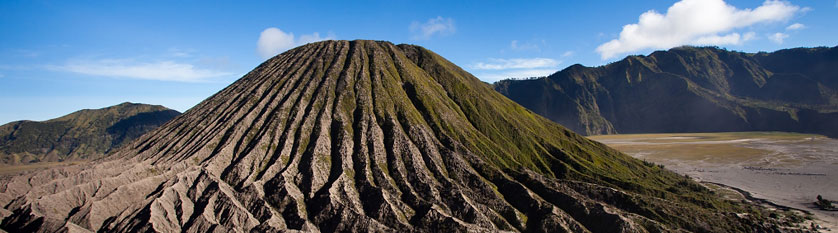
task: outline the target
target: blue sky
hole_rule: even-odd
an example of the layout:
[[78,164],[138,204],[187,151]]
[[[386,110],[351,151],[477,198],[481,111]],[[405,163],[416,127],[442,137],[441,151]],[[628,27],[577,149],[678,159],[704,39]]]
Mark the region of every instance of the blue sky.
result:
[[287,2],[269,1],[0,1],[0,124],[16,120],[45,120],[85,108],[99,108],[128,101],[163,105],[183,112],[236,80],[271,55],[308,42],[326,39],[371,39],[421,45],[440,54],[487,82],[505,78],[521,78],[546,75],[577,63],[589,66],[603,65],[633,54],[647,54],[652,51],[682,45],[715,45],[732,50],[753,52],[795,47],[838,46],[838,0],[804,1],[776,1],[700,0],[656,1],[297,1]]

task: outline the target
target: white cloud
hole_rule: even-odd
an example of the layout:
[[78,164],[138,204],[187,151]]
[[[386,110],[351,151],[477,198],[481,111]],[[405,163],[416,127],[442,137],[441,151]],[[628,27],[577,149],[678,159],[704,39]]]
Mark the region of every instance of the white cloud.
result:
[[760,23],[780,22],[788,20],[796,13],[808,10],[784,1],[768,0],[755,9],[738,9],[726,3],[722,0],[682,0],[670,6],[664,15],[651,10],[641,14],[637,23],[623,26],[618,38],[602,44],[596,48],[602,59],[608,59],[624,53],[633,52],[645,49],[665,49],[686,44],[715,45],[740,44],[755,36],[731,31]]
[[790,24],[787,28],[786,26],[786,30],[798,30],[806,28],[806,26],[800,23],[795,23],[791,25]]
[[471,66],[473,69],[480,70],[493,70],[516,69],[529,69],[536,68],[553,67],[557,66],[560,62],[552,59],[546,58],[524,58],[504,59],[500,59],[490,58],[488,63],[480,62],[476,63]]
[[520,43],[516,40],[512,40],[510,43],[510,49],[514,50],[521,51],[531,50],[536,51],[540,49],[538,45],[537,44],[528,42]]
[[308,35],[302,35],[296,39],[293,33],[289,32],[287,33],[275,27],[271,27],[262,31],[257,42],[257,50],[260,56],[264,58],[270,58],[288,49],[305,44],[325,40],[334,39],[334,36],[330,34],[325,37],[320,37],[320,34],[316,32]]
[[417,21],[412,22],[409,28],[411,32],[413,40],[427,40],[436,35],[444,36],[452,34],[456,32],[456,28],[454,24],[454,20],[451,18],[446,18],[439,16],[438,17],[429,19],[425,23],[421,23]]
[[768,39],[778,44],[781,44],[785,41],[783,40],[789,37],[789,35],[787,34],[778,32],[768,36]]
[[515,78],[520,78],[539,77],[546,76],[555,72],[558,70],[558,65],[563,62],[547,58],[524,58],[502,59],[491,58],[486,62],[476,62],[468,68],[478,71],[475,75],[483,81],[492,82],[504,79]]
[[567,51],[565,52],[560,56],[565,57],[573,56],[576,53],[572,51]]
[[556,72],[556,69],[529,69],[525,70],[515,70],[502,72],[482,73],[478,73],[474,75],[483,81],[488,82],[494,82],[506,79],[519,79],[537,77],[542,77],[547,76]]
[[211,78],[233,75],[231,73],[197,68],[190,64],[180,63],[173,61],[145,62],[137,62],[130,59],[101,59],[99,60],[78,60],[70,61],[61,66],[50,66],[51,69],[88,75],[139,79],[186,82],[201,82]]
[[731,33],[727,35],[723,36],[713,35],[709,36],[705,36],[694,39],[693,43],[703,45],[715,45],[736,44],[740,44],[747,41],[751,40],[755,38],[755,32],[749,32],[741,36],[739,33]]
[[292,48],[295,44],[294,37],[293,33],[286,33],[275,27],[271,27],[266,29],[262,31],[259,38],[257,42],[257,49],[260,55],[264,58],[268,58],[273,56],[285,50]]
[[744,41],[748,41],[752,40],[756,38],[756,33],[754,32],[748,32],[743,35],[742,39],[743,43]]
[[334,35],[329,35],[325,37],[320,37],[320,35],[317,31],[312,34],[306,35],[301,35],[297,41],[297,44],[301,45],[314,42],[326,40],[333,39]]

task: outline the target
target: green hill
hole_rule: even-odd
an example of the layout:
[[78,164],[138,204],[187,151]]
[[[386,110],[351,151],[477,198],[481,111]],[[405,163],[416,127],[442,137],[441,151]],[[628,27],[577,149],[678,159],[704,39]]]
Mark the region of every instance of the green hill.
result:
[[799,48],[782,50],[770,53],[745,53],[729,51],[713,47],[690,47],[686,46],[653,53],[647,56],[630,56],[622,60],[600,67],[571,66],[547,77],[525,80],[505,80],[494,83],[494,88],[511,99],[533,111],[582,134],[699,132],[740,131],[783,131],[821,134],[838,138],[838,47]]
[[37,162],[53,162],[84,159],[94,159],[99,158],[122,145],[147,132],[152,130],[181,113],[158,105],[126,103],[95,110],[85,109],[58,118],[40,122],[32,121],[17,121],[0,126],[0,162],[7,164],[21,164]]

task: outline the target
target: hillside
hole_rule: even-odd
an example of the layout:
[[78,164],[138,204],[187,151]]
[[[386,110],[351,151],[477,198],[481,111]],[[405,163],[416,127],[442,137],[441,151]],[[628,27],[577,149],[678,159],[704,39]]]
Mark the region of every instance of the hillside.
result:
[[622,60],[600,67],[571,66],[547,77],[527,80],[506,80],[495,83],[494,88],[511,99],[533,111],[582,134],[694,132],[751,131],[782,131],[812,133],[838,137],[838,47],[800,48],[782,50],[770,53],[745,53],[729,51],[713,47],[686,47],[654,52],[647,56],[630,56]]
[[7,164],[23,164],[37,162],[52,162],[99,158],[122,145],[159,126],[181,113],[158,105],[126,103],[100,109],[85,109],[58,118],[40,122],[32,121],[17,121],[0,126],[0,162]]
[[125,146],[105,160],[53,169],[0,180],[0,203],[5,209],[0,227],[9,232],[32,231],[50,232],[62,230],[108,232],[344,232],[463,232],[468,231],[587,232],[654,232],[687,231],[707,232],[782,231],[786,214],[725,200],[699,184],[656,165],[637,160],[597,142],[591,141],[514,103],[451,62],[422,47],[360,40],[316,42],[292,49],[266,61],[245,76],[168,123]]

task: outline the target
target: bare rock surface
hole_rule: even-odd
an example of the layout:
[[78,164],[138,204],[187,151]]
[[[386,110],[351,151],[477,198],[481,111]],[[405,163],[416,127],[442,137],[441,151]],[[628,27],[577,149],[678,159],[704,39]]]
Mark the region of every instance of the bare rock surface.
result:
[[372,41],[325,41],[299,47],[272,58],[231,85],[170,122],[132,142],[108,158],[84,164],[56,168],[5,178],[0,183],[0,202],[3,206],[1,228],[10,232],[211,232],[486,232],[509,231],[548,232],[776,232],[785,231],[779,220],[765,217],[764,210],[723,200],[688,178],[629,157],[599,143],[593,142],[521,107],[440,56],[421,47]]

